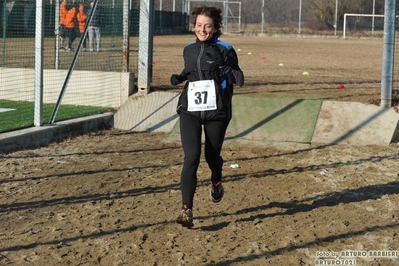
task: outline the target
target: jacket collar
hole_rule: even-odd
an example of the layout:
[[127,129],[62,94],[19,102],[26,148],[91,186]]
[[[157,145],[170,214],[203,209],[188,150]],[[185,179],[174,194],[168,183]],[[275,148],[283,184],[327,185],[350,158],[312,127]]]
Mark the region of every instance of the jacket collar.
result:
[[196,43],[204,43],[205,45],[209,45],[217,42],[218,41],[218,37],[216,36],[214,36],[208,40],[204,42],[200,41],[197,37],[196,39]]

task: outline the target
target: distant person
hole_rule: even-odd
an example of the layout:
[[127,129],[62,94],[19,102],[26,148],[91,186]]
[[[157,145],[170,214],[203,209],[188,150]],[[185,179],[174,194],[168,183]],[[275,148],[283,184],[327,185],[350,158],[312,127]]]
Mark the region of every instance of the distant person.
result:
[[89,26],[89,41],[90,51],[94,51],[94,37],[96,40],[96,51],[99,52],[101,51],[101,29],[100,25],[101,25],[100,17],[100,13],[98,7],[94,10],[93,9],[94,4],[93,0],[90,4],[90,9],[88,13],[90,15],[92,11],[94,11],[93,15],[92,16],[91,22]]
[[72,45],[76,37],[76,30],[75,32],[76,20],[77,11],[76,7],[72,7],[70,10],[69,9],[65,18],[65,24],[66,34],[68,37],[68,46],[66,49],[66,51],[73,51]]
[[60,51],[65,51],[64,44],[64,40],[66,37],[66,35],[65,20],[68,12],[67,7],[67,0],[63,0],[61,3],[60,8],[60,24],[59,28],[60,44]]
[[[82,38],[84,34],[84,30],[87,22],[87,16],[85,12],[84,6],[81,2],[79,5],[79,11],[77,15],[77,19],[79,28],[80,37]],[[84,38],[83,43],[83,51],[86,51],[86,38]]]

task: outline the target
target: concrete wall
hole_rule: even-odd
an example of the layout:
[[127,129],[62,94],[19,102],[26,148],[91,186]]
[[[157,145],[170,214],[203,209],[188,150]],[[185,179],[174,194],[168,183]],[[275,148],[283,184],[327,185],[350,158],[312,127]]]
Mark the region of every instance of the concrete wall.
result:
[[[134,73],[90,71],[80,71],[74,70],[66,87],[62,102],[64,104],[99,106],[117,108],[123,105],[128,98],[133,93],[134,87]],[[15,101],[25,101],[34,102],[34,69],[16,68],[0,68],[0,99]],[[43,74],[44,83],[43,88],[43,103],[56,103],[63,87],[68,70],[50,70],[46,69]]]
[[43,146],[45,146],[53,142],[58,142],[68,138],[72,138],[77,136],[86,134],[93,131],[103,130],[107,128],[109,123],[113,116],[113,113],[103,113],[105,114],[93,115],[94,116],[80,118],[59,122],[55,124],[38,127],[34,127],[0,134],[0,153],[7,153],[23,149],[34,149]]

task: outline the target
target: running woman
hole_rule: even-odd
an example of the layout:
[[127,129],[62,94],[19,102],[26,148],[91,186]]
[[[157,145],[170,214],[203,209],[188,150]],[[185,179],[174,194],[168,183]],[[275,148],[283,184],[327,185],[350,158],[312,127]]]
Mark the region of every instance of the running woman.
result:
[[193,8],[192,14],[195,18],[192,22],[196,38],[195,42],[189,44],[183,49],[184,67],[182,73],[171,75],[171,85],[177,85],[186,81],[178,102],[177,111],[180,117],[180,131],[182,147],[185,155],[181,175],[182,210],[177,217],[176,222],[186,227],[193,227],[193,202],[197,184],[197,170],[200,162],[201,150],[202,130],[205,135],[205,159],[211,171],[211,180],[210,199],[215,203],[219,203],[225,194],[222,184],[222,172],[223,160],[221,156],[221,151],[227,127],[232,117],[232,107],[233,85],[244,86],[244,75],[238,64],[238,58],[235,50],[231,45],[220,40],[222,24],[221,8],[203,6]]

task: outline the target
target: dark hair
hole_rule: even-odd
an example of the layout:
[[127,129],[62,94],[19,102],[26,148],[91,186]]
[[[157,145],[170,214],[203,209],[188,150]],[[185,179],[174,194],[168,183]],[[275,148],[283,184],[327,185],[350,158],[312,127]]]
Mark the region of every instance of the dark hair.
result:
[[216,30],[217,31],[213,34],[219,37],[222,35],[221,29],[222,27],[222,21],[223,19],[221,15],[222,12],[221,9],[214,7],[201,6],[199,7],[194,7],[192,13],[190,14],[195,16],[192,22],[193,26],[195,27],[196,22],[198,14],[199,15],[203,15],[209,17],[213,19],[213,23]]

